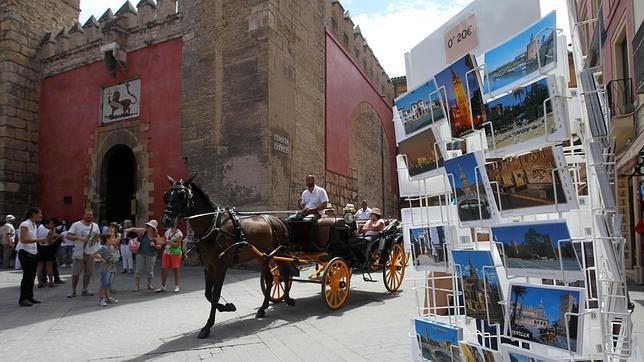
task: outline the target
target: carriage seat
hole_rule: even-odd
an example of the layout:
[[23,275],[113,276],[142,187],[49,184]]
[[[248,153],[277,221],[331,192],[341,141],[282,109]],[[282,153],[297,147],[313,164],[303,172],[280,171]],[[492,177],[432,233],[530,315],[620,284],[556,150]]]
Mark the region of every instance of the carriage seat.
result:
[[345,220],[341,218],[325,217],[317,220],[318,231],[316,237],[316,243],[319,247],[326,248],[326,247],[331,239],[333,232],[333,228],[336,226],[340,226],[345,224]]

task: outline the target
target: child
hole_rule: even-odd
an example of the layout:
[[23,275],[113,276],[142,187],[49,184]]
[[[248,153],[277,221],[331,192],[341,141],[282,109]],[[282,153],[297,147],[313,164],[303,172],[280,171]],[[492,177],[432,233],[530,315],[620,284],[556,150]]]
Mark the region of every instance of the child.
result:
[[101,247],[94,253],[95,260],[99,262],[97,266],[97,270],[100,274],[99,305],[104,307],[108,304],[114,304],[118,303],[118,300],[111,298],[110,293],[112,279],[116,271],[116,262],[114,256],[116,240],[115,234],[109,233],[101,235]]

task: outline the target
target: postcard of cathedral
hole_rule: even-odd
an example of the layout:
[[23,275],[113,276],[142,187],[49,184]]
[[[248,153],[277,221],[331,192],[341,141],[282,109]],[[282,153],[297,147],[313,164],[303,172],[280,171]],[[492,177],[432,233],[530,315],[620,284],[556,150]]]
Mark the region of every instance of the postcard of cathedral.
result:
[[503,359],[499,359],[498,361],[528,362],[561,362],[561,359],[554,359],[542,356],[534,353],[522,348],[517,347],[507,344],[501,344],[499,351],[501,354]]
[[501,357],[499,353],[493,350],[484,348],[477,344],[461,341],[459,342],[460,352],[462,357],[462,361],[469,362],[490,362],[501,361]]
[[424,360],[435,361],[460,361],[460,354],[458,346],[459,340],[463,339],[463,332],[461,328],[434,320],[427,317],[416,317],[414,323],[417,343]]
[[442,97],[439,96],[434,79],[431,79],[414,89],[402,95],[395,100],[395,106],[406,135],[410,135],[430,125],[446,120],[444,109],[442,102]]
[[525,222],[491,226],[493,239],[499,248],[500,253],[504,255],[505,265],[508,276],[520,276],[571,281],[583,280],[584,276],[579,263],[580,256],[578,256],[571,240],[571,237],[565,219],[534,222]]
[[516,283],[511,283],[509,303],[506,309],[507,320],[509,324],[509,337],[521,339],[568,351],[576,352],[581,350],[583,330],[583,318],[576,315],[585,309],[584,288],[564,287]]
[[498,221],[498,212],[493,200],[491,198],[492,192],[484,186],[487,182],[487,175],[485,174],[484,157],[482,151],[477,151],[457,157],[445,161],[445,172],[448,177],[456,202],[457,212],[461,227],[489,226],[493,222]]
[[557,146],[545,148],[515,157],[511,157],[500,160],[490,160],[485,166],[486,172],[489,182],[485,184],[489,193],[494,195],[493,199],[502,217],[507,217],[566,211],[578,208],[577,198],[565,157],[561,148]]
[[497,47],[490,50],[484,54],[485,71],[484,82],[484,90],[487,98],[491,98],[517,87],[553,69],[556,64],[556,13],[554,10],[515,36]]
[[454,138],[458,138],[480,128],[484,122],[483,101],[481,90],[481,82],[475,58],[471,54],[467,54],[434,76],[441,97],[446,97],[446,107],[448,111],[449,121],[451,128],[451,133]]
[[442,168],[446,151],[444,144],[437,135],[433,127],[430,127],[425,130],[400,142],[399,147],[399,154],[406,155],[408,172],[411,180],[414,181],[439,175],[445,173]]
[[516,88],[512,92],[485,103],[486,121],[490,123],[485,128],[487,143],[486,157],[490,158],[506,156],[535,149],[566,140],[569,136],[567,124],[567,114],[561,97],[553,97],[558,94],[555,76],[549,76],[540,79],[528,85]]
[[433,226],[429,227],[409,228],[413,264],[416,270],[436,271],[447,272],[451,271],[449,260],[449,252],[448,248],[451,244],[451,235],[449,226]]
[[462,286],[464,297],[465,309],[465,313],[467,317],[479,319],[483,319],[492,323],[500,323],[504,321],[503,309],[500,303],[503,300],[501,287],[492,255],[490,250],[452,250],[453,262],[454,270],[458,277],[462,278]]

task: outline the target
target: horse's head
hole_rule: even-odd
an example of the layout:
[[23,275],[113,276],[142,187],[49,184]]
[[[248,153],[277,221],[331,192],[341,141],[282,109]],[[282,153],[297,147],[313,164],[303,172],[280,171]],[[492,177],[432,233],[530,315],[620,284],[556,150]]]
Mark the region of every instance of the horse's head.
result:
[[168,180],[170,184],[170,188],[164,195],[165,208],[161,220],[162,224],[166,227],[170,227],[179,222],[181,218],[189,216],[190,210],[194,205],[194,195],[191,186],[194,176],[185,181],[183,180],[175,181],[170,177],[168,175]]

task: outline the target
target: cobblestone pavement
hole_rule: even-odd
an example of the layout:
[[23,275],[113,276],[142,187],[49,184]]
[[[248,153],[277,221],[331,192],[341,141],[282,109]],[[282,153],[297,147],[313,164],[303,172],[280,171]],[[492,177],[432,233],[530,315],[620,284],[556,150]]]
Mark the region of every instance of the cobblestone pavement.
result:
[[[20,272],[0,270],[0,361],[40,361],[123,360],[127,361],[160,360],[190,360],[215,359],[225,361],[248,361],[254,358],[263,361],[313,361],[410,360],[409,320],[416,312],[416,299],[410,280],[421,275],[408,268],[405,282],[399,293],[391,294],[386,292],[380,275],[374,276],[378,283],[363,282],[361,275],[354,275],[348,302],[339,311],[331,312],[322,300],[319,284],[301,283],[294,284],[291,295],[297,300],[293,308],[283,303],[269,307],[266,318],[256,319],[254,315],[262,300],[257,271],[229,270],[222,295],[228,301],[237,304],[237,313],[218,313],[210,338],[203,340],[196,339],[197,331],[206,321],[210,307],[203,295],[203,277],[200,267],[184,267],[180,293],[143,291],[133,292],[133,274],[118,274],[115,282],[117,305],[99,307],[97,297],[64,298],[70,289],[70,268],[62,269],[62,277],[69,282],[56,288],[35,289],[35,297],[44,303],[31,307],[18,307]],[[94,280],[89,291],[96,291],[98,283]],[[158,287],[160,273],[157,267],[155,281]],[[171,274],[168,285],[173,287]]]

